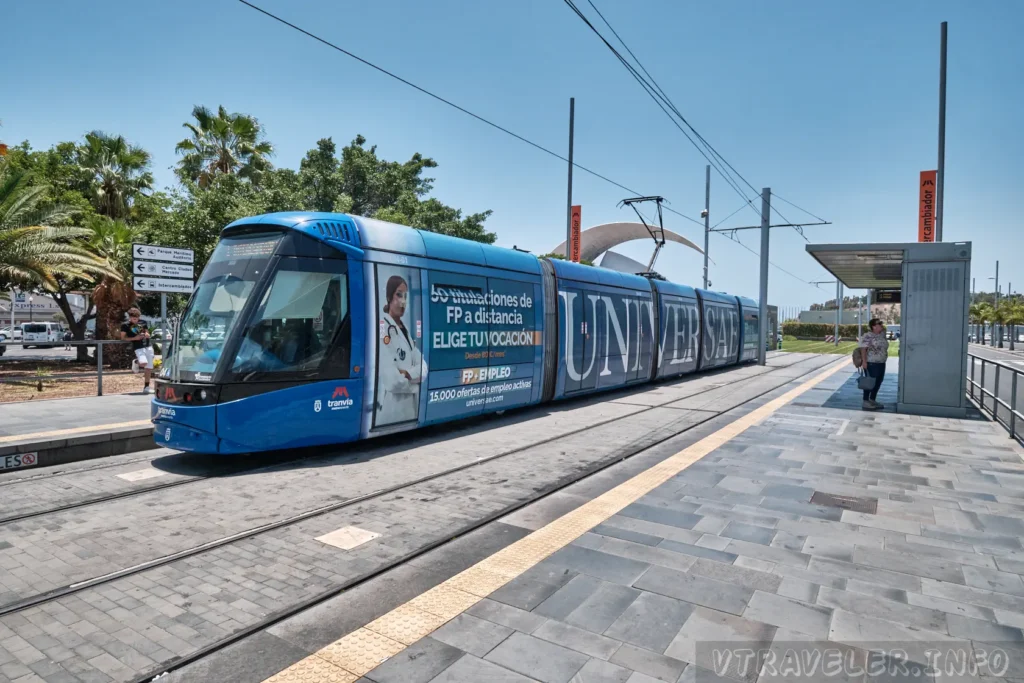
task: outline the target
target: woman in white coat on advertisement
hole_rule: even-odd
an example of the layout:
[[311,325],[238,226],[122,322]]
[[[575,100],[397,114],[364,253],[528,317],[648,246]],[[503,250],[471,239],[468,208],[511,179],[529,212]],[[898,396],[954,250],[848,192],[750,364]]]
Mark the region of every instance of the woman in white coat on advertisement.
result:
[[406,280],[400,276],[394,275],[387,280],[385,293],[386,301],[379,324],[379,346],[376,427],[414,420],[418,417],[419,388],[423,377],[427,371],[421,354],[402,319],[408,306],[409,290]]

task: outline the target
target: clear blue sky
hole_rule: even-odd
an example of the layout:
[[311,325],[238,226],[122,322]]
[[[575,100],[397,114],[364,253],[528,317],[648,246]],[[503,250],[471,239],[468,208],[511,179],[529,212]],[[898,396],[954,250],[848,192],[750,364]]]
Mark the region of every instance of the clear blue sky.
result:
[[[916,241],[918,172],[936,166],[939,22],[949,20],[949,54],[945,239],[974,241],[974,276],[990,291],[996,258],[1001,260],[1000,280],[1024,291],[1024,267],[1019,175],[1024,142],[1019,113],[1024,109],[1023,3],[1014,0],[823,3],[816,0],[703,2],[594,0],[692,124],[757,188],[766,186],[835,224],[807,230],[812,242]],[[277,149],[276,164],[294,167],[319,137],[332,136],[341,146],[361,132],[386,158],[403,160],[417,150],[437,160],[435,196],[468,212],[491,208],[499,244],[544,252],[564,239],[566,166],[230,0],[181,0],[159,3],[107,0],[100,7],[75,0],[48,0],[5,7],[5,53],[24,57],[3,72],[0,139],[42,148],[96,129],[122,134],[151,151],[159,184],[173,183],[174,148],[194,103],[257,115]],[[644,194],[662,194],[678,210],[697,218],[704,203],[704,161],[562,0],[522,0],[518,2],[261,0],[264,7],[552,149],[566,150],[568,98],[576,96],[576,160]],[[713,288],[757,297],[757,258],[725,238],[711,237]],[[573,199],[583,205],[584,226],[630,218],[629,210],[615,208],[626,192],[577,171]],[[771,259],[805,280],[829,280],[791,230],[774,230]],[[817,290],[773,268],[769,302],[800,306],[827,298],[835,289]],[[678,245],[665,248],[657,269],[675,281],[700,284],[702,257]],[[743,204],[720,178],[712,176],[712,223]],[[665,225],[700,243],[702,228],[668,213]],[[620,250],[643,261],[651,254],[648,243],[635,243]],[[725,225],[754,225],[759,217],[746,209]],[[788,219],[808,218],[787,205],[779,205]],[[757,250],[757,233],[748,231],[742,239]]]

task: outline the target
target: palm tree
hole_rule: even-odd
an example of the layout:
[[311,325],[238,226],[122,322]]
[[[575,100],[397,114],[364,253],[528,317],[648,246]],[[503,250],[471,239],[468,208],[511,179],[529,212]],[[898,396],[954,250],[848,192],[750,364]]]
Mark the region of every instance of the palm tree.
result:
[[262,127],[254,117],[237,113],[228,113],[224,106],[219,107],[216,116],[205,106],[195,106],[192,113],[196,123],[187,122],[182,125],[189,130],[191,135],[177,144],[176,152],[183,155],[176,172],[183,182],[194,182],[205,189],[217,175],[233,174],[256,181],[260,172],[272,168],[269,158],[274,152],[273,146],[265,140]]
[[0,158],[0,280],[26,287],[38,286],[51,291],[57,288],[57,276],[90,279],[96,275],[111,272],[105,260],[90,251],[81,239],[90,233],[86,230],[74,227],[53,227],[69,218],[70,212],[61,206],[45,208],[44,204],[49,188],[44,184],[33,184],[31,174],[12,168],[7,158]]
[[1011,351],[1015,350],[1015,343],[1017,335],[1016,326],[1024,323],[1024,302],[1016,300],[1006,300],[1005,322],[1009,327],[1009,348]]
[[84,190],[99,213],[113,219],[127,218],[134,198],[144,191],[152,189],[154,176],[147,170],[150,163],[150,154],[141,147],[129,144],[123,136],[109,136],[96,130],[85,135],[85,143],[76,150],[76,161],[84,176]]
[[134,230],[122,221],[114,221],[97,216],[86,225],[89,232],[88,241],[90,248],[105,259],[109,266],[111,272],[102,278],[93,291],[93,297],[97,308],[96,327],[96,338],[101,339],[118,338],[118,331],[126,311],[135,303],[137,296],[133,289],[130,270],[132,245],[136,234]]
[[978,335],[979,326],[984,323],[982,316],[983,308],[983,304],[979,303],[971,303],[969,309],[969,321],[974,327],[974,335],[975,341],[983,343],[983,339]]
[[[992,323],[995,316],[995,310],[991,303],[984,302],[979,305],[979,317],[982,327],[980,338],[983,346],[985,342],[986,323]],[[995,338],[995,330],[993,325],[992,332],[992,341],[994,344]]]

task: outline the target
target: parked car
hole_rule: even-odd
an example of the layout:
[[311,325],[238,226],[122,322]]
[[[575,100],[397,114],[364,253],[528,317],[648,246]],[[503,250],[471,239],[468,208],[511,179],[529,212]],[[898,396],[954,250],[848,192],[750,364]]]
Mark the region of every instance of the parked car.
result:
[[13,335],[10,327],[0,328],[0,342],[11,341],[22,339],[23,333],[20,325],[16,325],[13,331]]
[[33,322],[23,324],[22,327],[23,336],[22,340],[23,348],[28,348],[31,346],[35,346],[39,348],[51,348],[63,342],[64,327],[60,324],[55,322]]

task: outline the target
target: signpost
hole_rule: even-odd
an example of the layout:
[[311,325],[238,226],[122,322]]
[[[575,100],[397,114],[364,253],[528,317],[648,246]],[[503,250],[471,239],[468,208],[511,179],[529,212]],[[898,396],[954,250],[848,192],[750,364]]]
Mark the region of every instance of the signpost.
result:
[[570,243],[567,255],[569,260],[579,263],[581,256],[581,205],[573,205],[571,208]]
[[190,249],[176,248],[172,248],[155,245],[133,244],[133,259],[145,259],[190,264],[194,264],[194,252]]
[[919,229],[918,242],[935,242],[936,177],[937,171],[920,171],[919,198]]
[[166,293],[176,293],[191,294],[194,287],[194,253],[191,249],[167,247],[158,245],[133,244],[132,250],[133,258],[133,290],[141,292],[161,292],[161,317],[163,334],[167,334]]
[[133,288],[137,291],[142,292],[185,293],[190,294],[193,290],[194,285],[192,281],[183,279],[159,278],[140,276],[136,275],[133,279]]
[[145,275],[151,277],[186,278],[192,279],[194,275],[192,265],[188,265],[172,263],[141,261],[136,260],[133,264],[133,273],[137,275]]

